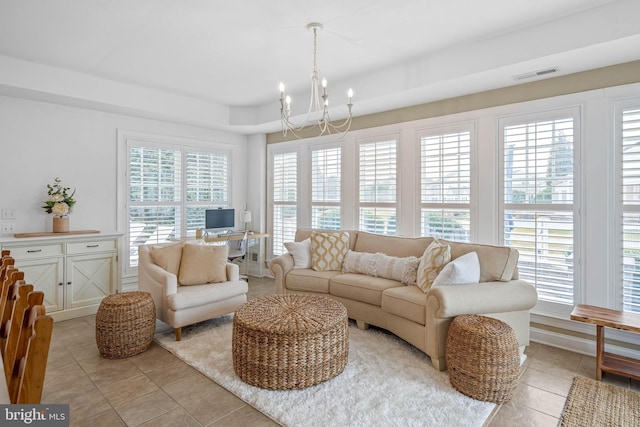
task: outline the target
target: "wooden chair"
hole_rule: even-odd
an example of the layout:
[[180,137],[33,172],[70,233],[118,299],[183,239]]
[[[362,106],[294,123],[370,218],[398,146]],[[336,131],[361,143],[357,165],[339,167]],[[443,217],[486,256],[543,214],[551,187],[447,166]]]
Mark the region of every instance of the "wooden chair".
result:
[[[19,281],[23,281],[24,277],[24,273],[10,266],[8,269],[0,291],[0,348],[4,355],[4,339],[6,339],[7,333],[5,327],[10,319],[12,314],[13,307],[15,303],[17,294],[12,294],[13,286]],[[31,285],[31,290],[33,290],[33,286]]]
[[11,287],[9,302],[13,301],[12,315],[1,331],[4,335],[0,337],[0,345],[4,347],[3,357],[5,377],[8,385],[18,353],[24,353],[23,347],[26,345],[26,337],[21,334],[23,327],[24,320],[31,308],[37,305],[42,305],[44,298],[44,292],[33,292],[33,285],[27,285],[23,280],[19,280]]
[[40,404],[53,326],[53,318],[47,315],[43,305],[34,305],[25,312],[20,333],[21,338],[17,348],[16,357],[10,379],[7,383],[11,404]]
[[4,281],[6,276],[6,272],[7,270],[10,266],[14,266],[16,260],[9,256],[2,256],[0,263],[0,286]]

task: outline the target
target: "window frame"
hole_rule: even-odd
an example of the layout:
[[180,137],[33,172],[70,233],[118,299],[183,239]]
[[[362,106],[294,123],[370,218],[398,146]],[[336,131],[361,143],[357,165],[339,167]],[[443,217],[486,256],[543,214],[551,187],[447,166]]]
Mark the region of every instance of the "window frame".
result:
[[[309,204],[309,221],[312,228],[327,228],[325,227],[314,227],[314,215],[313,211],[315,207],[332,207],[337,208],[339,215],[340,230],[344,222],[343,197],[344,169],[344,147],[339,141],[332,143],[315,143],[309,144],[308,155],[310,170],[311,170],[308,184]],[[314,200],[314,178],[313,174],[314,166],[314,162],[313,158],[314,152],[323,151],[328,151],[331,150],[339,150],[338,172],[340,177],[339,190],[339,198],[335,201],[330,201],[326,200],[318,201]]]
[[615,245],[613,250],[615,261],[614,277],[613,284],[610,290],[611,294],[611,299],[615,305],[614,309],[632,313],[640,313],[640,310],[636,311],[625,310],[624,295],[624,276],[625,278],[624,265],[625,252],[624,243],[624,214],[628,211],[640,214],[640,204],[632,205],[631,209],[626,208],[623,198],[623,189],[624,185],[623,172],[623,164],[624,160],[622,152],[623,140],[623,117],[624,111],[631,109],[640,109],[640,97],[615,102],[613,107],[614,117],[613,135],[615,148],[613,154],[615,169],[614,185],[615,191],[614,210],[620,214],[615,215],[614,227]]
[[[465,242],[471,242],[476,234],[475,230],[476,218],[475,188],[476,182],[476,122],[474,121],[463,122],[429,127],[419,128],[416,135],[417,139],[418,175],[419,184],[417,187],[417,194],[416,198],[418,207],[417,212],[417,220],[418,234],[423,236],[423,224],[422,220],[423,210],[428,209],[459,210],[464,210],[468,211],[469,219],[467,240],[459,240]],[[423,138],[442,137],[453,134],[459,134],[469,132],[469,199],[468,203],[439,202],[425,202],[422,197],[423,189],[422,181],[423,175]],[[441,236],[433,236],[435,237],[447,239],[447,237]]]
[[[122,207],[122,217],[118,217],[117,230],[124,230],[123,243],[123,267],[124,277],[137,276],[137,265],[131,265],[130,250],[131,246],[129,213],[132,206],[130,198],[130,150],[132,146],[138,146],[155,149],[167,149],[180,152],[180,201],[171,202],[180,209],[179,225],[178,235],[174,238],[181,239],[195,234],[195,229],[189,231],[187,222],[188,207],[197,206],[226,207],[232,206],[232,188],[233,150],[229,147],[222,144],[176,137],[170,137],[122,130],[118,130],[118,164],[121,171],[117,185],[119,190],[117,204]],[[186,157],[187,153],[198,153],[221,154],[227,156],[227,187],[226,192],[228,199],[225,203],[187,202],[187,182],[186,178],[187,164]],[[140,205],[164,205],[164,202],[141,202]]]
[[[395,209],[395,232],[388,235],[399,235],[400,231],[399,227],[401,215],[400,205],[401,191],[401,178],[399,165],[401,152],[400,147],[401,135],[398,131],[393,133],[382,134],[366,137],[356,138],[355,145],[355,160],[354,164],[355,194],[354,206],[355,210],[354,226],[357,230],[382,234],[377,228],[373,231],[363,229],[360,214],[362,208],[385,209]],[[385,143],[395,141],[395,194],[393,202],[363,202],[361,199],[361,191],[360,187],[361,181],[361,146],[367,144]]]
[[[498,141],[498,213],[496,217],[498,234],[498,240],[502,245],[506,245],[504,224],[505,210],[505,190],[504,173],[505,163],[504,154],[505,144],[504,131],[506,127],[538,122],[557,120],[569,117],[573,119],[573,200],[572,204],[573,242],[573,299],[571,304],[566,304],[544,300],[538,298],[538,303],[532,311],[551,316],[568,316],[575,305],[581,301],[582,289],[582,241],[584,234],[581,215],[582,197],[582,183],[584,179],[581,166],[581,156],[583,142],[582,131],[584,121],[582,115],[583,109],[581,105],[519,114],[498,116],[496,130]],[[531,206],[542,206],[538,210],[554,209],[554,204],[531,204]]]

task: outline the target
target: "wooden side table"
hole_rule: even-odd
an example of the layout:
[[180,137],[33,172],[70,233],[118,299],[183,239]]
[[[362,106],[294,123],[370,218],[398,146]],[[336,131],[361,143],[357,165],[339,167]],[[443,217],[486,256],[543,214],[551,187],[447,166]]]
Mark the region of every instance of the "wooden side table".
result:
[[589,305],[577,305],[572,312],[570,319],[596,325],[596,379],[601,380],[603,371],[609,372],[638,380],[640,380],[640,360],[605,352],[604,349],[604,327],[614,328],[628,331],[636,333],[640,333],[640,314],[631,313],[620,311]]

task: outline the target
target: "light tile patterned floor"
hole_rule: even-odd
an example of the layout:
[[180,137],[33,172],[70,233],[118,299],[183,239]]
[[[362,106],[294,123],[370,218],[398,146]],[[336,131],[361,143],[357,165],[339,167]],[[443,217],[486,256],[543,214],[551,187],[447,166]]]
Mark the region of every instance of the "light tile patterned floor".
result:
[[[42,403],[70,403],[71,426],[107,426],[272,426],[277,424],[163,349],[155,344],[143,353],[126,359],[108,360],[100,357],[95,342],[95,315],[55,323],[42,401]],[[498,406],[485,425],[492,427],[509,426],[556,426],[574,375],[579,374],[592,378],[595,370],[595,358],[539,344],[533,343],[527,349],[528,357],[523,367],[517,391],[512,401]],[[274,280],[251,277],[249,298],[274,293]],[[639,383],[608,374],[604,381],[640,391]]]

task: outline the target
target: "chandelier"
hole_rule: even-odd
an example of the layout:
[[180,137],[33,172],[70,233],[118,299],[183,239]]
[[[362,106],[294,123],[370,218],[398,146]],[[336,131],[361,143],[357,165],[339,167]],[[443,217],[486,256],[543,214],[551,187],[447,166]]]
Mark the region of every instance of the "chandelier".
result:
[[279,86],[280,93],[281,119],[283,135],[286,136],[289,131],[297,138],[302,138],[298,134],[303,128],[316,126],[320,132],[317,136],[338,133],[345,134],[349,131],[352,120],[352,105],[353,90],[349,89],[347,93],[348,101],[347,100],[348,116],[342,123],[333,123],[329,114],[329,101],[327,83],[326,77],[319,81],[319,70],[317,66],[317,33],[323,29],[323,25],[319,23],[311,23],[306,26],[308,30],[313,32],[313,66],[311,76],[311,90],[308,110],[304,119],[301,123],[297,124],[293,123],[291,116],[291,98],[285,91],[284,83],[281,82]]

